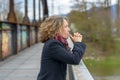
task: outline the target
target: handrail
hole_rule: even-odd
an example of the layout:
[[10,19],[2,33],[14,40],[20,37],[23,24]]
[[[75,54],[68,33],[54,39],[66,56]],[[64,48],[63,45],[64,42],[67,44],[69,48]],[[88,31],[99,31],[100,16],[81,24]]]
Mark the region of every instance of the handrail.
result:
[[[12,22],[4,21],[0,21],[0,23],[7,23],[11,24],[20,25],[33,26],[34,27],[35,26],[36,27],[38,25],[33,25],[32,23],[28,24],[21,23],[17,22]],[[39,27],[40,26],[38,26],[38,27]]]
[[74,66],[72,66],[73,78],[75,80],[77,80],[77,78],[75,74]]
[[[86,79],[87,77],[87,80],[94,80],[94,79],[90,73],[82,60],[81,59],[81,64],[79,66],[83,71],[83,72],[88,74],[84,75]],[[82,68],[82,66],[83,66],[83,67]]]
[[[83,61],[81,60],[80,64],[78,65],[71,65],[72,74],[73,78],[73,80],[94,80],[92,76],[85,65]],[[73,47],[73,43],[70,38],[68,39],[69,45],[72,49]],[[68,70],[68,72],[69,72],[69,71]],[[69,74],[68,73],[68,75],[69,75]],[[69,78],[69,80],[70,80],[70,79]]]

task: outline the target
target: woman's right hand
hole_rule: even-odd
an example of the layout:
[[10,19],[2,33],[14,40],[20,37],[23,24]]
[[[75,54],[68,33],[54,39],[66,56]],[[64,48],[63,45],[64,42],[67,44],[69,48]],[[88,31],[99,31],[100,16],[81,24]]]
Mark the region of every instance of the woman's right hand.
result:
[[70,33],[70,38],[71,38],[73,42],[82,42],[82,35],[79,33],[77,32],[72,35]]

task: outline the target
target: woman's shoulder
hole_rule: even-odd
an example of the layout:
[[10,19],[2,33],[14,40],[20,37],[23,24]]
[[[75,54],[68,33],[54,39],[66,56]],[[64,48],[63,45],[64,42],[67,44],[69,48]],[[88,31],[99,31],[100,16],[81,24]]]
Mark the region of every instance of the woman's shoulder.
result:
[[54,39],[49,39],[49,40],[45,42],[46,47],[47,46],[50,46],[55,44],[56,45],[62,45],[58,40]]
[[45,44],[57,43],[60,43],[55,39],[50,39],[46,41]]

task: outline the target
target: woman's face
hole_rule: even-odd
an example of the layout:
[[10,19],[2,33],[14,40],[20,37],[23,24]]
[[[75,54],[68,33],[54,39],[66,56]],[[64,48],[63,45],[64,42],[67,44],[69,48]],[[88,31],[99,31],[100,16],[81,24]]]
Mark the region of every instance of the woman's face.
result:
[[64,38],[67,39],[69,36],[70,29],[68,25],[68,23],[64,18],[63,27],[60,28],[59,35]]

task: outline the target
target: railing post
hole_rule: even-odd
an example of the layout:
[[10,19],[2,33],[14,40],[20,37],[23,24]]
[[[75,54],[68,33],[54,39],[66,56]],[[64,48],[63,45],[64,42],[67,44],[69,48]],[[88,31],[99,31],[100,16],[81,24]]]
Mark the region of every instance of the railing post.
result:
[[38,2],[39,8],[39,22],[41,22],[41,0],[39,0],[39,4]]
[[41,0],[39,0],[38,4],[39,6],[38,10],[39,8],[38,13],[39,11],[38,15],[39,13],[39,18],[37,26],[39,27],[41,23],[42,18],[41,20]]
[[33,20],[32,24],[33,24],[35,28],[36,24],[36,18],[35,20],[36,15],[36,11],[35,7],[36,9],[35,4],[36,0],[33,0]]
[[13,46],[13,54],[17,54],[17,33],[18,35],[17,31],[17,27],[14,23],[14,26],[12,23],[11,28],[13,28],[12,36]]
[[36,43],[39,42],[39,37],[38,39],[39,35],[39,29],[41,22],[41,0],[39,0],[38,4],[39,6],[38,10],[39,8],[38,13],[39,11],[38,15],[39,13],[39,19],[37,23],[37,26],[35,30],[36,30]]
[[48,9],[47,0],[42,0],[43,8],[43,19],[47,18],[48,16]]
[[[2,27],[0,27],[0,62],[2,59]],[[0,23],[0,26],[2,26],[2,23]]]
[[17,19],[14,11],[14,0],[8,0],[10,1],[9,4],[10,10],[9,8],[8,19],[7,17],[8,22],[17,23]]
[[23,24],[28,24],[29,26],[30,23],[28,15],[28,0],[25,0],[25,15],[23,19]]
[[27,29],[28,40],[27,41],[27,46],[30,47],[31,46],[30,39],[31,39],[30,36],[30,29],[31,31],[30,27],[32,26],[28,26]]

